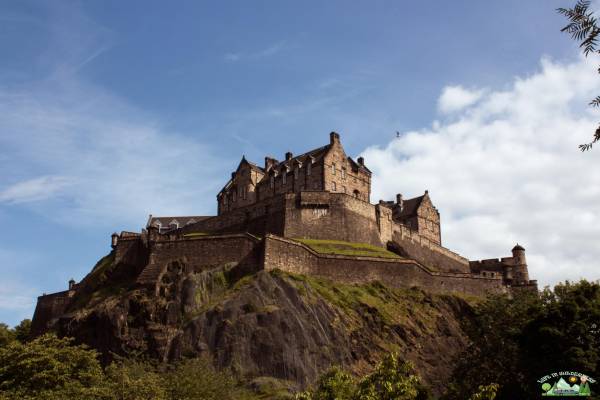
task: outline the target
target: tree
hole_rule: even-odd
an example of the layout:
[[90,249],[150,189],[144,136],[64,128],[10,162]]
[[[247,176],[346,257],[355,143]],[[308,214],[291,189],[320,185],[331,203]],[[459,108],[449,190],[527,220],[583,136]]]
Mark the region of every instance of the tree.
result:
[[105,389],[103,383],[104,375],[97,358],[97,353],[84,346],[73,346],[72,339],[64,338],[59,338],[52,334],[46,334],[26,344],[14,340],[6,346],[0,349],[0,391],[9,398],[30,399],[69,399],[73,400],[84,399],[108,399],[108,393]]
[[7,345],[11,342],[15,340],[14,330],[13,332],[7,325],[3,323],[0,323],[0,348],[1,348]]
[[[570,23],[560,30],[569,34],[573,39],[579,42],[584,54],[586,57],[591,53],[600,53],[597,48],[600,29],[597,24],[597,21],[592,11],[589,11],[590,1],[586,0],[578,0],[575,6],[571,8],[558,8],[557,11],[568,18]],[[586,151],[591,149],[594,143],[600,141],[600,126],[595,131],[591,142],[579,145],[580,151]],[[595,107],[600,107],[600,96],[598,96],[593,100],[589,104]],[[600,74],[600,67],[598,71]]]
[[493,400],[496,398],[497,392],[500,386],[496,384],[485,385],[480,385],[477,392],[471,396],[470,400]]
[[240,387],[238,383],[231,374],[226,371],[217,371],[212,365],[209,359],[201,358],[183,359],[165,372],[165,387],[169,399],[186,400],[240,400],[252,397],[247,391]]
[[106,372],[107,384],[114,399],[119,400],[167,400],[168,398],[164,380],[155,366],[148,362],[123,359],[112,363],[107,367]]
[[400,360],[397,354],[392,353],[385,356],[381,362],[376,367],[374,372],[366,376],[359,384],[356,398],[362,400],[413,400],[426,399],[428,395],[423,387],[420,383],[420,379],[415,372],[411,363]]
[[333,367],[321,376],[318,381],[314,392],[305,392],[297,395],[296,400],[351,400],[355,397],[356,385],[352,376],[338,367]]
[[29,319],[23,319],[20,324],[16,326],[13,330],[14,331],[15,339],[21,342],[22,343],[26,342],[29,338],[31,329],[31,320]]

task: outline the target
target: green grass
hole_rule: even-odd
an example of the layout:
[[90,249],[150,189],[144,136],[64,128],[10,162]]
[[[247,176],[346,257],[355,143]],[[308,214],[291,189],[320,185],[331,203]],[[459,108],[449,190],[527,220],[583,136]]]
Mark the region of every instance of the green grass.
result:
[[[271,275],[289,278],[298,289],[304,289],[302,296],[312,298],[311,292],[316,293],[327,302],[344,310],[346,315],[350,316],[354,315],[358,321],[362,318],[362,310],[360,305],[367,305],[374,308],[385,323],[389,325],[400,324],[407,324],[407,321],[416,317],[426,325],[432,325],[435,312],[425,300],[427,298],[438,300],[438,296],[431,296],[419,289],[412,289],[390,288],[377,281],[358,285],[341,284],[321,277],[289,273],[278,270],[272,270]],[[306,291],[309,287],[311,291]]]
[[400,256],[384,248],[365,243],[355,243],[342,241],[295,238],[295,240],[306,245],[316,252],[323,254],[329,254],[353,256],[361,256],[385,258],[401,258]]

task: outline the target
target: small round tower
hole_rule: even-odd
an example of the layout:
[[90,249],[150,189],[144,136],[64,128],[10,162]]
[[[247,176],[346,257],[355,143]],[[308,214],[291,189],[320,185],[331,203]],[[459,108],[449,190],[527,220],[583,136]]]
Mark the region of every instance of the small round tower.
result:
[[517,243],[513,248],[512,251],[514,267],[514,281],[518,284],[522,283],[526,283],[529,281],[528,270],[525,253],[525,249]]

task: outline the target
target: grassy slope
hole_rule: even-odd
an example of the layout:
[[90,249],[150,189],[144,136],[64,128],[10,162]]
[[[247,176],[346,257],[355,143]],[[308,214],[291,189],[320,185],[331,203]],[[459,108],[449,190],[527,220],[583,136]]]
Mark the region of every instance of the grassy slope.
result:
[[295,240],[306,245],[316,252],[323,254],[348,255],[351,256],[362,256],[386,258],[400,258],[400,256],[384,248],[364,243],[355,243],[342,241],[296,238],[293,240]]

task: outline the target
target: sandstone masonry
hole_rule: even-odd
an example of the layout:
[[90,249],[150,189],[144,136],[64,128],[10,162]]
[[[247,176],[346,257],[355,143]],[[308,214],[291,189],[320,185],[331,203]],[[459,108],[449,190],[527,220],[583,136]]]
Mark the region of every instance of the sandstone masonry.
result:
[[[227,264],[234,266],[237,273],[243,274],[262,269],[269,270],[277,269],[295,273],[315,275],[346,283],[361,283],[378,280],[395,287],[421,287],[434,292],[455,292],[481,296],[491,293],[510,293],[516,290],[537,290],[537,281],[529,279],[524,247],[517,244],[512,250],[512,256],[496,259],[472,261],[442,246],[440,216],[427,191],[422,196],[406,199],[399,193],[394,200],[371,204],[371,173],[362,158],[354,160],[346,155],[338,134],[333,132],[327,145],[297,156],[287,153],[282,161],[266,156],[263,168],[243,158],[223,188],[217,195],[218,212],[216,216],[150,217],[146,227],[141,233],[123,232],[111,236],[115,264],[135,279],[135,284],[158,294],[162,289],[162,282],[173,270],[174,263],[199,272]],[[41,333],[66,311],[75,293],[85,287],[85,278],[81,284],[70,283],[69,291],[39,296],[32,327],[34,332]],[[363,243],[383,247],[397,254],[397,259],[318,253],[295,239],[333,240],[354,243]]]

